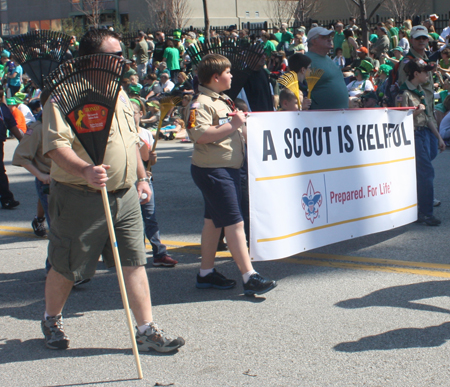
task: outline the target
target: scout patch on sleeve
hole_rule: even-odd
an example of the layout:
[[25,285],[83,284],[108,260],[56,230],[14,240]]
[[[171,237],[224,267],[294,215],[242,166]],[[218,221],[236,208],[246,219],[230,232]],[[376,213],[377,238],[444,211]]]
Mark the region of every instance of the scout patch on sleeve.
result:
[[188,124],[187,129],[193,129],[196,125],[196,119],[197,109],[198,109],[200,105],[198,102],[193,102],[195,103],[192,103],[190,112]]
[[33,132],[33,128],[27,126],[27,130],[25,134],[28,135],[30,135],[31,136]]
[[230,117],[226,117],[224,118],[219,118],[219,126],[227,123],[231,121],[231,118]]
[[128,104],[125,97],[123,95],[119,95],[119,98],[121,101],[122,102],[127,106],[128,106]]

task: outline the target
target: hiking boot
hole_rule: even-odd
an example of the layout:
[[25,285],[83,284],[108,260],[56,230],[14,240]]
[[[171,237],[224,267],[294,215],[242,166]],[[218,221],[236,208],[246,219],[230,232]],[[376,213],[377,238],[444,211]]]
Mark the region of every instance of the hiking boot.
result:
[[174,267],[178,262],[168,255],[165,255],[159,258],[154,258],[153,262],[153,266],[159,267],[158,266],[170,267]]
[[417,223],[424,223],[429,226],[437,226],[441,224],[441,220],[437,218],[434,215],[428,216],[423,215],[425,214],[419,213]]
[[45,222],[45,218],[38,218],[36,215],[31,224],[35,235],[39,237],[43,237],[46,236],[46,230],[44,222]]
[[63,326],[63,319],[62,315],[58,315],[53,317],[49,317],[45,320],[41,321],[41,328],[43,333],[45,337],[45,344],[47,348],[56,350],[61,349],[65,349],[69,348],[70,338],[65,334]]
[[249,281],[243,285],[244,289],[244,293],[246,296],[259,295],[268,292],[276,287],[277,285],[276,281],[263,278],[259,273],[255,273],[250,276]]
[[144,333],[141,334],[137,328],[136,337],[137,346],[139,351],[143,352],[147,352],[153,349],[158,352],[169,352],[177,349],[185,344],[184,338],[179,337],[173,338],[166,334],[163,330],[159,329],[157,325],[152,322],[149,326]]
[[213,272],[209,274],[202,278],[198,273],[197,278],[196,287],[200,289],[206,289],[211,287],[222,290],[233,288],[236,284],[235,280],[228,279],[223,275],[218,272],[213,268]]
[[11,199],[7,201],[1,203],[3,209],[9,209],[9,210],[14,208],[21,204],[20,203],[20,202],[13,199]]

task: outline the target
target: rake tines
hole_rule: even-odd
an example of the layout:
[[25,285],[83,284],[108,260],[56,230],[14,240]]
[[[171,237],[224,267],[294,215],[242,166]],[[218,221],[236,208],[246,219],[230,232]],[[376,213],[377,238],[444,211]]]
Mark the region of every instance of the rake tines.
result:
[[297,99],[298,103],[298,107],[301,108],[300,94],[298,82],[298,77],[296,72],[292,71],[289,72],[284,74],[280,77],[278,78],[277,82],[282,85],[284,86],[294,93]]
[[7,43],[8,47],[18,63],[23,67],[25,73],[29,75],[31,79],[39,88],[43,88],[43,81],[47,75],[58,67],[67,51],[69,46],[71,37],[61,32],[44,30],[32,31],[25,34],[14,36],[10,36],[4,39]]
[[312,69],[310,74],[306,77],[306,81],[308,85],[308,98],[311,99],[311,94],[313,89],[324,73],[324,70],[320,69]]
[[[176,96],[167,96],[160,99],[160,118],[152,149],[152,151],[154,151],[156,147],[159,138],[159,134],[161,130],[162,124],[165,117],[174,107],[180,103],[181,103],[182,99],[180,97]],[[150,170],[150,164],[149,162],[148,167]]]
[[117,99],[120,91],[120,83],[126,61],[122,57],[106,54],[96,54],[77,58],[62,64],[45,79],[44,86],[50,89],[58,106],[83,146],[96,165],[102,163]]

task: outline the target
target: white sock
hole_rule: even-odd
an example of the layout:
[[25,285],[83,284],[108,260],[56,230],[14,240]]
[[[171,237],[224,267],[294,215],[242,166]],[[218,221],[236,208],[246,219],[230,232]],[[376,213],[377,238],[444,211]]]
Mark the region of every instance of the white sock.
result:
[[146,323],[146,324],[139,326],[138,329],[139,333],[142,334],[147,330],[150,325],[150,323]]
[[245,283],[247,283],[251,275],[256,274],[254,273],[258,273],[254,270],[251,270],[246,273],[242,275],[243,281]]
[[210,268],[212,269],[200,269],[200,276],[203,277],[207,276],[208,274],[213,273],[214,269],[215,268]]

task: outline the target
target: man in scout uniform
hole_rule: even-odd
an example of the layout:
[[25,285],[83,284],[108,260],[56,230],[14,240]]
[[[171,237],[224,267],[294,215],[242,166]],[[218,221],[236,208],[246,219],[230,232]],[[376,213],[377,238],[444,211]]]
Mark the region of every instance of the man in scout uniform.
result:
[[[52,159],[49,210],[52,221],[49,236],[49,260],[52,267],[47,276],[45,292],[46,309],[41,325],[47,347],[51,349],[65,349],[69,347],[69,339],[63,329],[62,310],[75,280],[93,277],[100,254],[108,267],[114,264],[100,189],[106,186],[110,204],[121,262],[130,305],[137,323],[136,339],[140,352],[154,349],[159,352],[170,352],[185,344],[182,338],[172,338],[157,327],[153,320],[148,280],[145,268],[146,263],[143,228],[139,202],[139,197],[145,193],[147,197],[143,202],[148,201],[151,194],[145,169],[140,158],[138,147],[139,140],[134,120],[134,112],[127,96],[122,90],[118,98],[104,157],[104,164],[95,166],[66,121],[55,102],[50,99],[45,106],[43,118],[44,133],[43,140],[43,153]],[[80,41],[80,56],[101,53],[117,53],[121,51],[118,34],[108,30],[90,30]],[[106,327],[100,323],[94,327],[100,332]]]

